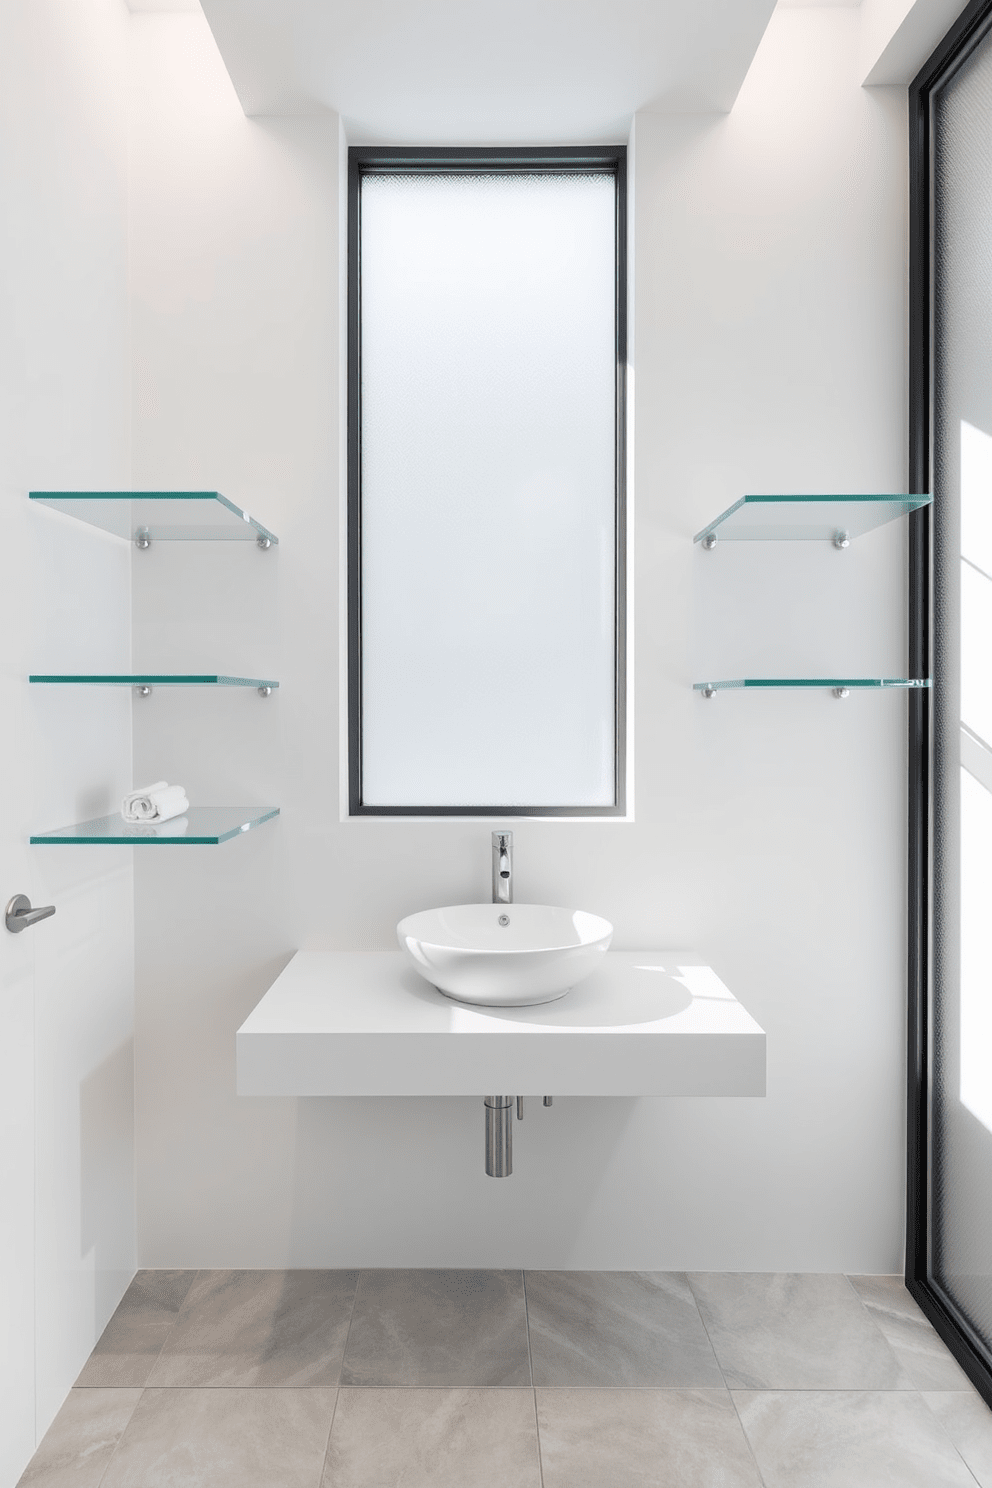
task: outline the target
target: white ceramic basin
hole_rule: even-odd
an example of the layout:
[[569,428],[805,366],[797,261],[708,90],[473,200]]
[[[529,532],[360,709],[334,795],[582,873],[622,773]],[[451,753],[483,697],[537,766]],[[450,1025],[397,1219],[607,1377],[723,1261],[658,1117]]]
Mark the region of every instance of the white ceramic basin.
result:
[[419,973],[445,995],[461,1002],[494,1006],[523,1006],[555,1001],[598,967],[611,942],[613,927],[606,919],[590,913],[551,906],[520,904],[470,904],[423,911],[406,917],[396,926],[400,946],[410,955]]

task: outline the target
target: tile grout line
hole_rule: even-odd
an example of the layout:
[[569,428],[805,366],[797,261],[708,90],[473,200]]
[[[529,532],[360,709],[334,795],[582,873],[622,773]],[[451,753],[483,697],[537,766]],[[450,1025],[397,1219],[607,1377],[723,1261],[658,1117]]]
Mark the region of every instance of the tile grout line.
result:
[[335,1399],[330,1418],[327,1438],[319,1469],[319,1473],[316,1479],[315,1488],[321,1488],[325,1481],[327,1472],[327,1467],[331,1437],[338,1404],[340,1399],[341,1388],[339,1374],[339,1383],[335,1393]]
[[544,1487],[543,1458],[539,1418],[536,1395],[536,1387],[531,1389],[534,1417],[537,1454],[537,1461],[539,1472],[539,1481],[542,1488]]
[[743,1437],[761,1485],[766,1485],[766,1480],[757,1459],[753,1445],[744,1426],[740,1411],[732,1390],[728,1387],[727,1393],[736,1416]]
[[766,1488],[766,1480],[758,1462],[753,1446],[744,1427],[734,1395],[727,1381],[725,1372],[716,1350],[688,1272],[682,1274],[692,1297],[699,1319],[724,1382],[724,1386],[738,1422],[740,1430],[762,1488]]
[[[306,1392],[344,1388],[358,1391],[377,1390],[384,1391],[461,1389],[511,1392],[531,1389],[530,1385],[510,1385],[461,1383],[457,1382],[442,1384],[391,1384],[371,1383],[339,1385],[322,1384],[228,1383],[217,1384],[199,1383],[184,1383],[168,1385],[72,1386],[71,1389],[90,1394],[96,1390],[153,1389],[162,1394],[186,1390],[200,1392],[250,1390],[272,1393],[293,1392]],[[618,1386],[614,1387],[596,1386],[546,1386],[541,1388],[584,1389],[663,1389],[674,1390],[694,1387],[688,1386]]]
[[526,1273],[524,1269],[521,1269],[521,1275],[522,1289],[525,1313],[525,1330],[527,1342],[528,1362],[529,1375],[531,1388],[535,1387],[529,1323],[529,1312],[527,1298]]
[[325,1446],[316,1483],[316,1488],[322,1488],[326,1476],[331,1437],[341,1392],[341,1381],[357,1300],[363,1272],[363,1268],[356,1268],[356,1280],[339,1370],[337,1386],[335,1390],[335,1399],[331,1414]]
[[[124,1427],[115,1443],[96,1487],[99,1488],[105,1481],[109,1472],[118,1449],[140,1405],[145,1392],[145,1387],[141,1386],[139,1397],[129,1415]],[[123,1388],[136,1388],[134,1387],[119,1387]]]
[[693,1287],[691,1281],[689,1272],[683,1270],[681,1274],[689,1290],[700,1322],[723,1381],[724,1388],[730,1391],[730,1387],[726,1379],[726,1374],[718,1355]]
[[529,1321],[529,1312],[527,1299],[526,1270],[522,1268],[521,1273],[525,1312],[525,1326],[527,1341],[532,1400],[534,1416],[540,1488],[544,1488],[543,1459],[536,1394],[536,1387],[534,1383],[533,1365]]
[[343,1374],[354,1316],[357,1305],[357,1299],[365,1268],[357,1268],[356,1281],[343,1350],[341,1358],[341,1365],[339,1371],[338,1389],[341,1389],[341,1378]]
[[[538,1387],[549,1391],[644,1392],[667,1394],[696,1390],[719,1390],[723,1388],[743,1393],[808,1394],[870,1394],[904,1396],[914,1393],[975,1398],[977,1392],[965,1390],[920,1390],[916,1385],[902,1388],[875,1386],[759,1386],[743,1383],[732,1386],[688,1383],[639,1385],[627,1383],[617,1385],[595,1384],[545,1385]],[[212,1384],[190,1383],[170,1385],[153,1384],[71,1386],[70,1390],[88,1394],[97,1391],[140,1390],[153,1389],[161,1393],[185,1390],[203,1392],[215,1391],[256,1390],[270,1393],[319,1391],[340,1388],[329,1384],[266,1384]],[[453,1384],[345,1384],[339,1387],[357,1391],[372,1390],[390,1391],[463,1389],[511,1392],[530,1389],[531,1385]]]

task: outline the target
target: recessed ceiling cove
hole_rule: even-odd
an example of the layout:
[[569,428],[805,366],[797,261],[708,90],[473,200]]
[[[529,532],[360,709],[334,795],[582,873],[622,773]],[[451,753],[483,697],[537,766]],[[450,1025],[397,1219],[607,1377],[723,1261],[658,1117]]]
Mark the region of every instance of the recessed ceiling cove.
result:
[[502,0],[498,5],[478,0],[202,0],[203,8],[246,113],[252,115],[341,113],[351,142],[551,144],[625,140],[633,113],[643,108],[676,114],[730,110],[774,8],[775,0]]

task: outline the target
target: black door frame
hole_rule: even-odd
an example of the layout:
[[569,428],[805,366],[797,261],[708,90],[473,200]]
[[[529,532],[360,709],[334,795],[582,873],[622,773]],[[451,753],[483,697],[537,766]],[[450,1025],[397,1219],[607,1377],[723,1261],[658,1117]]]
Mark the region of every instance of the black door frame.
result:
[[[932,1273],[930,1217],[931,1151],[931,1021],[933,1001],[933,715],[930,689],[913,689],[909,696],[908,884],[909,972],[906,1264],[906,1286],[988,1404],[992,1405],[992,1353]],[[909,89],[910,194],[909,353],[909,491],[915,495],[931,492],[933,244],[932,217],[933,180],[932,99],[992,28],[992,0],[971,0],[914,80]],[[927,506],[909,517],[909,676],[933,675],[932,524],[937,515]]]

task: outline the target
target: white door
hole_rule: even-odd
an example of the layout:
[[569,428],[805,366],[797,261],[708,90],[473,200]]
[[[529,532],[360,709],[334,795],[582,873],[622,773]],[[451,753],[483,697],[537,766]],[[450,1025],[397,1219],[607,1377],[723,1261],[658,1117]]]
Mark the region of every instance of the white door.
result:
[[[0,1485],[13,1484],[35,1445],[34,1382],[34,947],[31,931],[14,936],[0,930],[0,1239],[0,1398],[5,1403],[0,1415]],[[27,852],[20,830],[24,815],[19,710],[15,703],[18,689],[4,657],[0,680],[5,700],[0,735],[0,897],[5,905],[12,893],[29,887]],[[2,606],[6,613],[11,574],[4,574]]]
[[30,833],[110,810],[129,779],[129,696],[76,687],[41,688],[28,685],[28,674],[111,667],[127,670],[130,553],[124,545],[31,507],[24,489],[0,486],[0,525],[9,539],[0,556],[0,625],[9,642],[0,648],[0,912],[15,894],[26,894],[36,908],[54,902],[57,914],[15,934],[0,926],[0,1401],[0,1488],[11,1488],[54,1415],[133,1272],[133,890],[129,849],[31,847]]
[[29,672],[121,667],[128,660],[130,549],[56,515],[31,509],[29,489],[126,487],[129,473],[129,357],[127,271],[125,50],[130,16],[125,7],[98,0],[7,0],[0,8],[0,911],[15,892],[58,907],[55,917],[14,936],[0,926],[0,1488],[11,1488],[74,1379],[133,1267],[131,1063],[133,945],[131,867],[127,849],[29,847],[29,833],[109,810],[130,779],[129,698],[85,695],[85,689],[30,687]]

